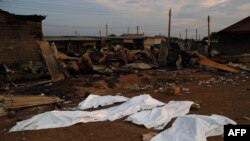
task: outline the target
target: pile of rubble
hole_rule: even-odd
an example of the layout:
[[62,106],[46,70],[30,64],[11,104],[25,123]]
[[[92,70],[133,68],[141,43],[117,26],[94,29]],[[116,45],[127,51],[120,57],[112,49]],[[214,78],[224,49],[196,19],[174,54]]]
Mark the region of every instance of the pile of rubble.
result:
[[130,50],[125,47],[118,45],[108,45],[100,49],[94,48],[90,48],[86,50],[86,52],[81,55],[77,54],[71,54],[72,56],[67,55],[67,54],[57,50],[57,47],[53,43],[50,45],[46,42],[40,42],[40,46],[45,61],[53,81],[61,80],[76,74],[84,74],[93,72],[97,72],[103,74],[107,74],[111,75],[117,73],[127,73],[131,72],[135,70],[142,70],[154,68],[164,67],[168,67],[177,68],[179,71],[185,67],[194,67],[198,64],[226,71],[232,73],[238,73],[239,71],[227,65],[221,64],[213,61],[209,59],[203,55],[197,52],[188,53],[184,51],[180,50],[178,44],[170,42],[169,40],[162,40],[160,49],[154,48],[155,47],[146,48],[143,50]]
[[[55,103],[59,103],[63,101],[62,99],[56,98],[56,100],[52,97],[48,97],[49,103],[44,102],[40,103],[35,100],[40,99],[44,99],[45,97],[36,96],[32,97],[20,97],[10,96],[12,92],[8,90],[12,87],[14,88],[31,87],[44,84],[49,85],[57,81],[80,74],[98,73],[104,75],[126,74],[132,72],[136,72],[139,76],[138,70],[145,70],[154,68],[158,68],[157,71],[166,71],[167,68],[171,68],[179,70],[180,74],[184,68],[201,68],[205,70],[220,70],[231,73],[239,73],[238,77],[244,77],[244,71],[249,71],[249,68],[243,65],[234,63],[224,64],[218,63],[207,58],[207,57],[196,51],[192,52],[186,52],[180,49],[177,43],[163,39],[159,49],[152,47],[141,50],[130,50],[120,45],[113,45],[109,44],[101,49],[93,48],[88,48],[84,54],[72,54],[58,50],[56,46],[45,41],[39,41],[39,44],[45,65],[39,63],[31,62],[22,68],[29,73],[39,75],[38,79],[47,76],[51,76],[51,80],[47,80],[29,84],[16,84],[13,80],[13,76],[20,71],[18,71],[10,68],[3,64],[0,67],[1,72],[0,75],[3,79],[0,80],[0,90],[7,91],[9,98],[7,97],[1,98],[5,103],[4,107],[9,111],[16,108],[14,103],[16,102],[20,104],[17,108],[27,107],[31,106]],[[154,90],[155,92],[164,93],[168,93],[176,95],[181,93],[190,94],[189,88],[181,87],[173,83],[169,82],[164,85],[159,85],[159,88]],[[214,77],[206,81],[200,81],[199,85],[205,84],[209,86],[214,83],[230,83],[234,84],[234,79],[226,79],[223,77]],[[149,84],[144,87],[140,87],[137,83],[133,85],[128,85],[124,88],[128,90],[143,90],[153,87]],[[11,106],[6,106],[7,101],[11,101]],[[22,103],[31,103],[30,105],[24,104]],[[17,101],[26,99],[23,102]],[[238,69],[242,70],[240,74]]]
[[[181,50],[178,44],[173,41],[163,39],[160,48],[149,47],[145,47],[144,50],[130,50],[127,48],[120,45],[115,45],[107,44],[106,46],[99,49],[95,48],[89,48],[82,54],[75,54],[59,51],[56,46],[45,41],[39,41],[39,43],[45,66],[42,62],[34,62],[30,61],[29,64],[26,64],[21,67],[24,71],[30,73],[26,75],[31,79],[38,78],[47,78],[50,74],[52,81],[56,81],[64,79],[73,76],[77,74],[86,74],[94,72],[110,75],[120,73],[127,73],[132,72],[135,70],[142,70],[154,68],[165,67],[175,68],[179,70],[186,68],[195,68],[199,64],[203,66],[217,69],[226,71],[231,73],[235,73],[240,72],[233,68],[238,68],[242,70],[249,71],[247,67],[242,65],[230,63],[226,65],[215,62],[209,59],[203,55],[195,51],[193,52],[188,52]],[[19,72],[21,72],[12,67],[10,68],[3,64],[0,67],[1,73],[0,77],[3,77],[0,82],[0,89],[4,90],[8,90],[10,86],[15,86],[13,80],[17,79],[16,77]],[[34,74],[34,77],[31,75]]]

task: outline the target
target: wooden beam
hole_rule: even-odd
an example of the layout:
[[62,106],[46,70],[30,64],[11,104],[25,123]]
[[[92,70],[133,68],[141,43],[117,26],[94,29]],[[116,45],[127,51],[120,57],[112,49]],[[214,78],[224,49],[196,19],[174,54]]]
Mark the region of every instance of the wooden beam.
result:
[[196,54],[199,58],[200,59],[199,62],[202,66],[203,65],[215,68],[229,72],[234,73],[238,73],[239,71],[233,68],[226,65],[215,62],[209,59],[205,56],[199,53],[196,53]]
[[65,79],[65,77],[63,73],[63,70],[61,68],[54,55],[54,53],[50,46],[48,42],[44,41],[39,41],[40,48],[46,64],[50,73],[52,80],[55,81],[61,80]]
[[65,101],[57,97],[51,97],[43,96],[37,95],[39,96],[5,96],[1,99],[3,99],[3,105],[4,109],[8,110],[13,109],[17,109],[22,108],[35,106],[42,105],[57,103],[59,103]]

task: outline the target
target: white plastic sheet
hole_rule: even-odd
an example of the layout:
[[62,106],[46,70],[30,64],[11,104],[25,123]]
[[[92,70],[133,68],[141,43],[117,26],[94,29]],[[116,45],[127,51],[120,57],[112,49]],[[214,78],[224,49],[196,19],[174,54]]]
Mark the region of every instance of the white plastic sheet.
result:
[[65,127],[73,125],[77,123],[83,123],[99,121],[103,121],[107,120],[107,113],[104,111],[91,112],[81,111],[49,111],[51,112],[47,112],[40,114],[36,115],[30,119],[25,120],[17,123],[10,131],[10,132],[26,130],[35,130],[52,128]]
[[98,108],[100,106],[105,106],[113,104],[119,102],[123,102],[128,100],[129,99],[123,96],[109,96],[111,95],[106,96],[102,96],[91,94],[85,99],[85,100],[78,104],[78,108],[82,110],[83,110],[91,108]]
[[173,124],[172,127],[166,130],[154,137],[151,141],[206,141],[207,136],[208,137],[222,135],[223,131],[224,125],[231,124],[235,125],[237,123],[232,120],[226,117],[218,115],[207,116],[199,115],[188,115],[184,116],[179,116]]
[[141,110],[150,109],[152,109],[156,107],[165,105],[165,103],[163,103],[153,98],[149,95],[145,95],[147,94],[143,95],[142,95],[134,97],[130,99],[126,102],[120,105],[107,109],[108,113],[108,120],[113,121],[120,118],[133,114]]
[[106,109],[93,111],[94,112],[78,111],[52,111],[40,114],[35,116],[31,118],[17,123],[10,131],[10,132],[26,130],[35,130],[51,128],[65,127],[73,125],[77,123],[82,123],[93,122],[109,120],[112,121],[137,112],[143,109],[150,109],[155,108],[155,107],[164,105],[165,104],[153,98],[149,95],[139,95],[141,96],[136,96],[130,99],[126,102],[120,105]]
[[158,107],[151,110],[147,110],[141,111],[130,116],[125,120],[130,121],[138,125],[144,125],[147,129],[153,128],[157,130],[161,130],[169,123],[171,119],[180,116],[185,115],[190,112],[191,105],[194,103],[190,101],[170,101],[169,103],[162,107]]

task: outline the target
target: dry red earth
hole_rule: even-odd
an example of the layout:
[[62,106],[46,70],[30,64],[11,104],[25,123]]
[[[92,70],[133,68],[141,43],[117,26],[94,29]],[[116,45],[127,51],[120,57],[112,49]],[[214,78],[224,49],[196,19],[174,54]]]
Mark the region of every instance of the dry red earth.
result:
[[[30,88],[16,90],[14,93],[19,94],[39,94],[43,92],[47,95],[54,95],[65,98],[67,100],[73,102],[61,105],[63,108],[74,107],[89,93],[104,95],[110,94],[113,95],[120,93],[125,96],[130,97],[145,93],[149,93],[153,97],[161,101],[166,102],[173,100],[190,100],[199,103],[201,107],[199,110],[191,110],[190,113],[208,115],[217,114],[226,116],[234,120],[239,124],[250,124],[250,121],[243,117],[250,117],[250,74],[248,73],[221,75],[217,73],[191,70],[187,70],[179,72],[175,71],[169,71],[149,70],[147,71],[125,75],[104,77],[100,75],[94,75],[80,76],[54,83],[52,86],[37,86]],[[15,125],[17,121],[26,119],[32,117],[33,115],[54,109],[54,105],[47,105],[45,106],[34,107],[19,110],[14,118],[1,117],[0,130],[0,141],[62,141],[98,141],[102,140],[111,141],[142,141],[142,134],[143,134],[153,131],[142,126],[138,126],[131,123],[126,122],[121,119],[113,122],[102,122],[79,124],[73,126],[62,128],[33,131],[26,131],[10,133],[7,131]],[[191,93],[182,93],[182,95],[173,95],[163,92],[155,91],[171,82],[183,88],[189,88]],[[221,77],[226,78],[220,82],[198,85],[200,81],[206,81],[212,78],[219,78]],[[141,89],[147,85],[152,86],[143,90],[129,89],[125,87],[135,85],[137,84]],[[208,138],[208,141],[223,141],[222,136]],[[166,128],[170,127],[172,123],[170,123]]]

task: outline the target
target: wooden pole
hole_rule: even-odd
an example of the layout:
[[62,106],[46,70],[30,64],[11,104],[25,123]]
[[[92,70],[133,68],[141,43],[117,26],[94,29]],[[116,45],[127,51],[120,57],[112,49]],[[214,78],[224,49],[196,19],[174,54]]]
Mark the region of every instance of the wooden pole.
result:
[[169,18],[168,31],[168,37],[170,40],[171,34],[171,8],[169,11]]
[[211,43],[210,34],[210,16],[208,16],[208,47],[210,48]]
[[99,36],[101,39],[101,30],[99,30]]
[[137,26],[137,36],[139,33],[139,26]]
[[187,40],[187,35],[188,29],[186,27],[186,38]]
[[197,33],[198,35],[198,30],[196,28],[196,42],[197,40],[197,35],[198,37]]
[[108,35],[108,24],[106,24],[106,38]]
[[77,30],[75,30],[75,36],[77,36]]

